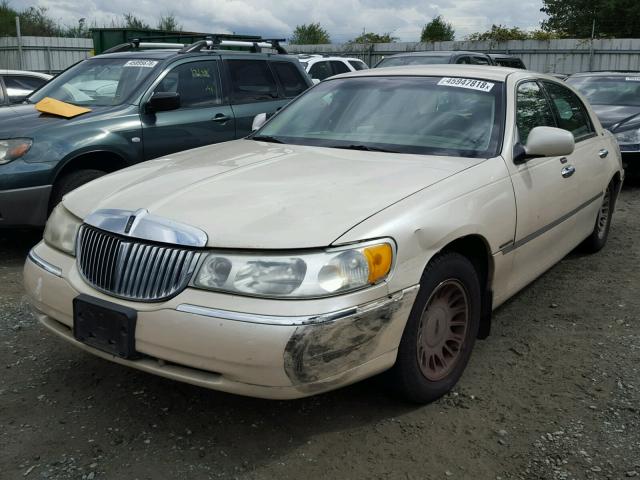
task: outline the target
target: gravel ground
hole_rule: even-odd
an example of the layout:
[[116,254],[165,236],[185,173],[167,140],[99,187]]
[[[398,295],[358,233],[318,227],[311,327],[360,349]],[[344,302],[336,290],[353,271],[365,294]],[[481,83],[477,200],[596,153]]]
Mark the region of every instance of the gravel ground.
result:
[[594,257],[572,254],[495,313],[492,336],[477,343],[468,369],[454,392],[439,401],[423,407],[404,404],[387,391],[379,378],[327,394],[293,402],[255,400],[209,391],[130,370],[74,349],[46,332],[33,318],[22,293],[21,269],[26,253],[40,236],[33,232],[0,232],[0,478],[5,479],[186,479],[227,478],[250,479],[348,478],[455,479],[640,479],[640,298],[637,289],[640,284],[640,186],[624,188],[607,247]]

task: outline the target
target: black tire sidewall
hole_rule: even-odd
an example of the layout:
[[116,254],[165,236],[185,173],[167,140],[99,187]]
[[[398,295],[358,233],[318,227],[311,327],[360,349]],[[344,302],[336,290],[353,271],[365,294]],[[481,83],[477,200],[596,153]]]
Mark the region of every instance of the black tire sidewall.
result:
[[[606,244],[608,239],[610,228],[611,227],[615,201],[616,201],[614,187],[613,183],[610,183],[605,191],[605,196],[609,195],[609,209],[607,221],[605,228],[605,233],[601,239],[598,235],[598,230],[599,210],[594,224],[594,228],[592,232],[582,245],[582,249],[588,253],[595,253],[601,250]],[[603,196],[602,202],[604,202],[604,198]]]
[[84,169],[69,173],[64,175],[55,182],[50,199],[50,210],[56,207],[63,197],[65,195],[71,191],[81,186],[106,174],[106,172],[95,169]]
[[[476,339],[480,321],[481,311],[481,290],[477,272],[472,263],[462,255],[453,252],[439,255],[430,262],[425,271],[421,280],[420,289],[415,301],[404,331],[400,345],[394,371],[397,382],[404,396],[412,401],[423,403],[435,400],[450,391],[459,380],[469,360]],[[447,377],[438,381],[429,381],[422,373],[418,364],[417,355],[417,337],[421,316],[434,289],[444,281],[454,279],[460,282],[466,290],[469,302],[470,324],[463,344],[461,356],[457,364]]]

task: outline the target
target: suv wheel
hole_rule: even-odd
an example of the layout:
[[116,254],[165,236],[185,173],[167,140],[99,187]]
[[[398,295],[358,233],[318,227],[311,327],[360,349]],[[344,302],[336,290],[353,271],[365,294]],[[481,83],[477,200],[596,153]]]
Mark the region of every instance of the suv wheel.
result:
[[50,212],[62,200],[63,196],[75,189],[89,182],[106,174],[104,171],[95,169],[85,169],[68,173],[59,178],[54,184],[50,200]]

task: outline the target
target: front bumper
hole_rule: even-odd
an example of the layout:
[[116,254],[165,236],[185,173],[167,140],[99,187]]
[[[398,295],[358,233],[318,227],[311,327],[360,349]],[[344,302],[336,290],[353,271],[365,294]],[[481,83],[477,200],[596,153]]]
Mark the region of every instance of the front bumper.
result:
[[23,226],[40,227],[44,225],[46,221],[48,212],[49,201],[52,185],[41,186],[0,191],[0,227],[12,227]]
[[[273,307],[265,314],[219,309],[213,293],[188,289],[164,304],[154,304],[120,301],[97,292],[81,280],[73,259],[42,244],[35,247],[25,265],[24,280],[29,299],[41,323],[65,340],[100,357],[125,365],[169,378],[217,390],[244,395],[276,399],[298,398],[341,387],[380,372],[393,365],[402,333],[418,290],[416,286],[366,302],[336,309],[317,310],[321,303],[314,301],[274,301],[280,309],[279,315]],[[139,312],[135,338],[136,350],[144,356],[138,360],[126,360],[104,353],[77,341],[72,334],[73,321],[72,301],[80,292],[135,308]]]

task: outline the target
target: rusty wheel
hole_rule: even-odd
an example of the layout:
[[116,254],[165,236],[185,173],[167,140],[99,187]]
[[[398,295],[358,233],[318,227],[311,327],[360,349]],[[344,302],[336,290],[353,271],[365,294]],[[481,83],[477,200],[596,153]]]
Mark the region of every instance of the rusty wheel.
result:
[[417,339],[417,359],[422,373],[429,381],[437,381],[446,377],[456,365],[462,352],[469,321],[469,302],[467,293],[464,287],[458,280],[450,279],[439,284],[432,293],[421,316]]

